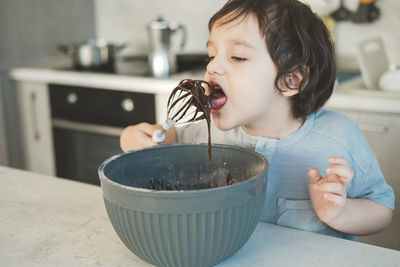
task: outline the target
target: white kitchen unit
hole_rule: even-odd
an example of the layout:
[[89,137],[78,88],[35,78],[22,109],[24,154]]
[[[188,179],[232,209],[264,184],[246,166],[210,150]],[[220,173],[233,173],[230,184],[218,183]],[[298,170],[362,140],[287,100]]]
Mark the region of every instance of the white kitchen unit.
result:
[[21,81],[16,84],[16,86],[18,101],[18,107],[23,151],[25,168],[32,171],[50,175],[55,175],[55,167],[53,147],[53,142],[51,129],[50,108],[47,88],[46,84]]
[[358,238],[359,241],[372,244],[395,249],[400,250],[400,92],[395,92],[376,90],[366,90],[360,77],[345,83],[337,88],[332,99],[327,103],[326,108],[337,111],[348,116],[352,120],[357,123],[362,131],[365,138],[377,157],[382,171],[387,182],[393,188],[396,197],[394,214],[391,226],[387,229],[377,234]]
[[0,111],[0,144],[2,144],[0,148],[0,165],[7,165],[9,164],[8,155],[8,145],[6,140],[5,121],[5,115],[3,107],[3,95],[2,82],[3,76],[1,72],[0,73],[0,104],[1,102]]

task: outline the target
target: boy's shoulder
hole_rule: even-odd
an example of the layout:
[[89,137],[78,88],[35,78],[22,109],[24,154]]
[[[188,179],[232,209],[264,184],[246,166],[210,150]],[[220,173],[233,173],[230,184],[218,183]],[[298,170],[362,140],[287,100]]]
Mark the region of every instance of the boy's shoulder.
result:
[[347,132],[349,129],[358,131],[359,129],[358,125],[347,117],[347,116],[338,112],[325,110],[322,109],[314,113],[315,118],[314,121],[314,130],[320,131],[322,132],[331,133],[336,135],[342,132]]
[[362,148],[364,149],[366,145],[362,132],[357,124],[351,120],[345,115],[338,112],[325,110],[320,110],[314,113],[314,121],[312,129],[312,132],[318,136],[322,137],[326,140],[329,140],[339,145],[342,145],[351,150],[357,150]]
[[356,165],[365,173],[370,168],[370,163],[375,161],[375,156],[365,139],[361,130],[357,124],[351,120],[345,115],[335,111],[319,110],[314,114],[315,118],[312,132],[316,135],[309,136],[313,140],[323,140],[325,146],[333,147],[337,151],[342,151],[342,153],[347,153],[347,160],[353,163],[353,169]]

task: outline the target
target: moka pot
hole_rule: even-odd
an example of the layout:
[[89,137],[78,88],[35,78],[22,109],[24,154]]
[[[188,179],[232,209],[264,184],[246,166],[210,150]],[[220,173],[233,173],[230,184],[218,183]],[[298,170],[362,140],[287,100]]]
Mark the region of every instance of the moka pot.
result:
[[180,45],[181,48],[183,48],[185,44],[186,40],[186,29],[182,24],[170,23],[164,20],[161,17],[156,20],[149,23],[147,28],[150,48],[149,56],[148,57],[150,72],[151,75],[158,78],[167,78],[171,74],[176,72],[177,68],[176,52],[175,52],[171,42],[173,34],[179,31],[183,32],[182,33],[182,39]]

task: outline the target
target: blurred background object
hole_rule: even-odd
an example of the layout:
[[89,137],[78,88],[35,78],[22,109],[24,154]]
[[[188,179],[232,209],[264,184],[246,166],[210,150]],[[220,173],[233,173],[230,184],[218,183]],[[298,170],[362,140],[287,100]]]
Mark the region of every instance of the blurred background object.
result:
[[380,9],[376,6],[375,1],[376,0],[360,0],[360,2],[357,11],[353,14],[352,19],[353,23],[359,23],[372,22],[379,18],[380,16]]
[[180,51],[184,48],[187,38],[187,34],[186,27],[182,24],[165,21],[160,15],[159,18],[150,22],[147,26],[147,30],[149,41],[149,45],[150,49],[148,57],[150,72],[154,77],[161,78],[166,78],[177,71],[177,61],[176,54],[177,52],[171,38],[176,32],[181,32],[181,39],[179,49]]
[[363,41],[358,43],[357,56],[363,80],[366,88],[374,90],[379,89],[378,84],[379,79],[383,73],[389,69],[389,62],[383,42],[382,38],[377,38],[367,39]]
[[332,18],[336,20],[337,21],[344,21],[350,19],[352,15],[352,13],[344,4],[344,0],[340,0],[340,4],[339,8],[332,13],[331,14]]
[[335,39],[335,24],[336,24],[331,14],[332,13],[340,7],[340,0],[299,0],[302,2],[310,6],[313,12],[317,14],[321,18],[328,29],[333,39]]

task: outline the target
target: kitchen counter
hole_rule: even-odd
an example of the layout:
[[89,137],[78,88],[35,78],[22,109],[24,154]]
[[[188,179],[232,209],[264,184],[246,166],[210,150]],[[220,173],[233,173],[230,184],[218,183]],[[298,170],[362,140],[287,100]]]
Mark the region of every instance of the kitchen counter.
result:
[[[204,70],[186,71],[171,75],[168,79],[133,74],[109,73],[90,72],[76,71],[72,70],[72,66],[69,59],[61,56],[40,61],[14,68],[10,70],[10,77],[14,80],[35,83],[47,84],[52,83],[66,85],[79,86],[95,88],[100,88],[112,90],[129,91],[133,91],[141,93],[150,93],[158,95],[164,95],[169,96],[173,88],[175,88],[181,80],[188,78],[195,79],[203,79]],[[143,65],[138,64],[138,68],[143,68]],[[142,69],[137,71],[137,73],[143,73]]]
[[361,76],[358,76],[340,84],[334,91],[332,97],[328,101],[325,107],[333,109],[339,109],[363,111],[371,112],[386,113],[400,114],[400,91],[371,90],[366,89]]
[[[0,266],[152,266],[137,257],[124,246],[117,236],[107,216],[100,187],[73,181],[0,166]],[[400,266],[400,251],[392,250],[360,243],[278,226],[260,222],[248,242],[234,255],[217,266],[356,266]]]

